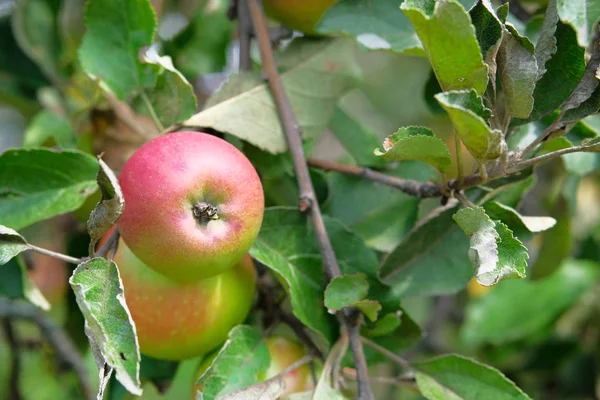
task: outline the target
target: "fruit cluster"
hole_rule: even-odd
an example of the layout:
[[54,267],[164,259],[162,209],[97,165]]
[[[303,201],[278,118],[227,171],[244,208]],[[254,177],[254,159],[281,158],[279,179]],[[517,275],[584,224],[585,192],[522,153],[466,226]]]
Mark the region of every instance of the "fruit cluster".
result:
[[[248,159],[234,146],[212,135],[196,132],[178,132],[156,138],[139,148],[124,165],[119,178],[125,201],[125,210],[117,224],[121,237],[114,260],[118,265],[128,307],[135,323],[141,352],[152,357],[170,360],[181,360],[207,354],[224,342],[231,328],[243,322],[250,311],[255,293],[256,273],[251,257],[247,253],[260,229],[264,211],[263,189],[259,177]],[[266,340],[272,358],[271,367],[262,378],[268,380],[304,355],[304,350],[298,344],[283,337],[271,337]],[[288,392],[304,390],[309,376],[309,368],[305,365],[289,373],[285,378]],[[209,367],[216,353],[205,357],[200,373]]]
[[121,237],[114,259],[119,267],[127,303],[136,326],[141,352],[156,358],[180,360],[205,354],[224,342],[230,329],[244,320],[249,312],[255,292],[256,275],[252,261],[247,253],[261,226],[264,209],[264,200],[261,182],[251,163],[237,148],[220,138],[200,132],[176,132],[159,137],[146,143],[131,156],[118,176],[125,200],[125,209],[117,224]]

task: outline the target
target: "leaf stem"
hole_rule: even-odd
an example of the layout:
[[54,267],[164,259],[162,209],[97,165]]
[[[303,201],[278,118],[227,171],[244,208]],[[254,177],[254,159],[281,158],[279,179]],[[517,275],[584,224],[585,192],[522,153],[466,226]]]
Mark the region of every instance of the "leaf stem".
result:
[[164,127],[157,115],[145,91],[146,90],[141,90],[141,96],[144,103],[153,120],[160,132],[164,131]]
[[[295,116],[281,79],[279,75],[263,10],[258,0],[239,0],[249,2],[249,9],[254,28],[254,32],[259,44],[264,71],[275,103],[278,111],[291,155],[298,183],[300,195],[299,202],[299,210],[303,212],[309,212],[318,242],[325,272],[329,280],[342,274],[330,240],[328,236],[312,182],[310,176],[306,159],[302,145],[300,126]],[[368,372],[363,347],[358,339],[361,318],[354,318],[355,310],[345,309],[339,314],[350,338],[354,360],[359,379],[358,385],[359,391],[358,398],[362,400],[373,400],[374,396],[368,380]]]
[[77,265],[85,261],[85,258],[77,258],[73,257],[46,249],[30,244],[28,244],[30,249],[41,254],[47,255],[64,261],[73,264]]

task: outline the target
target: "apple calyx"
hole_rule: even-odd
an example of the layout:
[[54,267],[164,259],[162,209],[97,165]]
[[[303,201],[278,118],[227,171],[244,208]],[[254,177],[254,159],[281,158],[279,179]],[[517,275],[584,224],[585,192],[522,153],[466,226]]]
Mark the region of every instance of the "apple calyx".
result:
[[196,219],[201,223],[205,223],[211,220],[218,220],[219,218],[217,213],[218,209],[214,206],[206,202],[201,201],[194,204],[193,209],[193,214]]

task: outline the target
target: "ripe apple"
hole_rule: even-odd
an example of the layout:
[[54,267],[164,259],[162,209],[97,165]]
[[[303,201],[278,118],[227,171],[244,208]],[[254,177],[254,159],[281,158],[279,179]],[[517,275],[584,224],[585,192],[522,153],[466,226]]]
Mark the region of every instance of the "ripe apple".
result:
[[[292,364],[306,355],[306,351],[296,342],[282,336],[271,336],[266,339],[266,344],[270,354],[271,360],[270,367],[264,374],[260,374],[258,378],[262,382],[275,376]],[[306,391],[312,388],[310,367],[306,364],[291,371],[284,376],[285,386],[285,391],[281,397],[284,398],[291,394]],[[206,356],[201,362],[193,385],[197,391],[202,391],[202,384],[195,384],[203,374],[212,364],[218,354],[218,350]],[[191,398],[195,398],[195,394]]]
[[119,176],[119,181],[125,198],[125,208],[118,225],[122,237],[134,254],[149,267],[167,277],[182,282],[189,282],[217,275],[233,267],[248,251],[259,231],[264,213],[264,195],[259,177],[249,160],[235,147],[222,139],[201,132],[176,132],[159,137],[148,142],[138,149],[125,164]]
[[314,34],[317,22],[321,19],[326,10],[338,1],[336,0],[263,0],[263,5],[267,15],[280,22],[287,27],[294,30],[300,31],[307,34]]
[[169,360],[181,360],[206,354],[225,341],[231,328],[243,322],[251,308],[255,291],[256,275],[252,259],[246,254],[236,266],[215,277],[188,283],[175,282],[150,269],[139,260],[121,238],[114,260],[118,265],[125,292],[125,299],[135,324],[141,352],[152,357]]

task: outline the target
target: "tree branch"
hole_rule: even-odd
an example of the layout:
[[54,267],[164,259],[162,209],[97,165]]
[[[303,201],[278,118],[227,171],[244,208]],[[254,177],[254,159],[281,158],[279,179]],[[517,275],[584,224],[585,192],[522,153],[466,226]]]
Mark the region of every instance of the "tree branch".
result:
[[361,341],[366,345],[374,349],[398,364],[402,367],[407,369],[411,369],[410,363],[405,359],[399,356],[382,346],[364,337],[361,337]]
[[[325,271],[329,279],[342,275],[330,240],[327,234],[309,172],[302,145],[300,127],[294,115],[293,111],[277,69],[265,17],[261,6],[257,0],[239,0],[249,2],[249,8],[255,34],[258,40],[265,73],[283,126],[298,182],[300,194],[299,209],[304,212],[309,212],[319,245]],[[359,332],[358,326],[354,325],[361,322],[349,318],[354,311],[344,309],[342,319],[349,336],[355,336],[351,340],[354,359],[359,379],[359,399],[370,400],[374,398],[367,376],[368,376],[363,347],[356,337]]]
[[236,0],[238,26],[239,48],[239,71],[247,71],[252,68],[250,50],[251,46],[252,26],[252,22],[249,15],[248,4],[245,0]]
[[536,165],[550,160],[563,155],[576,152],[599,152],[591,146],[580,145],[567,148],[544,154],[540,156],[518,162],[513,167],[508,170],[509,172],[518,171],[534,165]]
[[[310,166],[327,171],[334,171],[368,179],[380,183],[396,188],[409,195],[421,198],[439,197],[443,195],[441,185],[436,183],[428,182],[423,183],[418,181],[399,178],[375,171],[370,169],[357,166],[347,165],[337,163],[323,160],[310,159],[308,162]],[[456,178],[448,182],[448,188],[452,190],[460,190],[476,186],[484,182],[478,173],[464,177],[462,186]],[[501,177],[503,175],[498,172],[488,177],[488,181],[492,179]]]
[[80,383],[85,399],[92,400],[96,398],[95,392],[91,387],[83,361],[71,340],[60,327],[50,320],[39,310],[34,305],[19,301],[12,301],[6,298],[0,297],[0,318],[21,319],[35,323],[39,328],[42,334],[54,349],[58,357],[62,361],[72,369],[76,375]]

